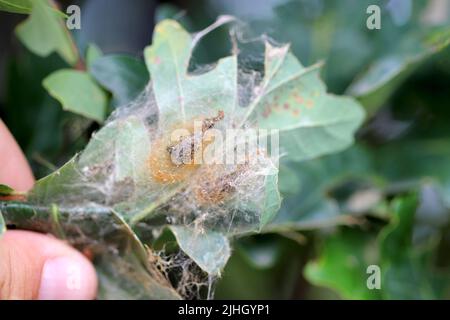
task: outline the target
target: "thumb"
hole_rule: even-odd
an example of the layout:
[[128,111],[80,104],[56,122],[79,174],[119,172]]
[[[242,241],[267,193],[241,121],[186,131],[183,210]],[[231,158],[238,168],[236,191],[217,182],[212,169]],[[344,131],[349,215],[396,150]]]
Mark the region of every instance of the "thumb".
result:
[[13,230],[5,233],[0,239],[0,299],[94,299],[96,295],[97,281],[95,271],[91,263],[80,253],[61,241],[51,237],[33,232]]

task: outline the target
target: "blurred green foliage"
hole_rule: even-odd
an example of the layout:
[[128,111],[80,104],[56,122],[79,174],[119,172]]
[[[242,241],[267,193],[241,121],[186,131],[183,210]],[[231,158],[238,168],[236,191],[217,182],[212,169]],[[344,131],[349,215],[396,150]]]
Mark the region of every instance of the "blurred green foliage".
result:
[[[307,66],[323,59],[326,63],[322,73],[330,92],[352,94],[365,105],[371,116],[360,131],[355,145],[340,153],[301,163],[281,162],[279,184],[284,199],[280,212],[261,234],[236,240],[235,250],[217,286],[216,293],[217,298],[284,298],[419,299],[450,298],[450,238],[449,234],[450,208],[450,113],[448,108],[450,75],[449,18],[431,25],[423,19],[432,1],[371,1],[367,0],[321,1],[305,0],[271,1],[256,7],[252,1],[201,1],[189,1],[183,9],[172,4],[162,4],[157,10],[155,19],[176,18],[190,31],[196,31],[209,25],[220,14],[233,14],[245,22],[242,37],[250,39],[263,33],[279,42],[290,42],[295,55]],[[83,66],[83,75],[108,97],[108,113],[116,106],[132,100],[148,81],[149,77],[142,59],[121,54],[104,54],[96,50],[87,55],[68,51],[66,36],[58,34],[48,43],[33,44],[35,37],[20,36],[25,30],[23,25],[18,34],[32,53],[22,48],[16,56],[11,56],[7,72],[3,118],[26,153],[38,177],[42,176],[63,163],[86,144],[90,135],[98,126],[90,120],[62,110],[41,84],[53,72],[74,64],[74,56]],[[231,45],[225,40],[229,29],[221,28],[204,39],[194,54],[195,64],[210,63],[227,54]],[[378,4],[382,9],[382,30],[366,29],[366,9],[369,4]],[[369,290],[366,285],[368,265],[379,265],[381,272],[381,290]],[[0,9],[20,13],[29,13],[26,0],[23,7],[6,7],[9,2],[0,0]],[[63,18],[53,13],[49,22]],[[32,20],[36,24],[46,24],[47,20]]]

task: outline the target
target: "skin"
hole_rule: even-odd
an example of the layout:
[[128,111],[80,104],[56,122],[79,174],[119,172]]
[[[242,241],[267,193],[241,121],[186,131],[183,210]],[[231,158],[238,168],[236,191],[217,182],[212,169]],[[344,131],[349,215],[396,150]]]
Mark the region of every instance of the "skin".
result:
[[[0,237],[0,299],[94,299],[97,291],[97,279],[95,270],[90,261],[80,253],[62,241],[50,236],[27,231],[10,230]],[[6,184],[19,191],[27,191],[33,186],[34,178],[31,170],[21,150],[4,123],[0,119],[0,184]]]

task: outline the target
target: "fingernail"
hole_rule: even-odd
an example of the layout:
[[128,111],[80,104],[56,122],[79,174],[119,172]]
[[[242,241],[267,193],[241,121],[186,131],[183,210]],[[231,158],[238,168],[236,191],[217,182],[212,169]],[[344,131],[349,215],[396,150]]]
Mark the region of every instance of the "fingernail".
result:
[[56,258],[48,259],[45,263],[42,271],[40,287],[38,296],[39,300],[78,300],[93,299],[95,294],[95,282],[92,275],[93,271],[91,266],[88,263],[81,259],[76,257],[58,257]]

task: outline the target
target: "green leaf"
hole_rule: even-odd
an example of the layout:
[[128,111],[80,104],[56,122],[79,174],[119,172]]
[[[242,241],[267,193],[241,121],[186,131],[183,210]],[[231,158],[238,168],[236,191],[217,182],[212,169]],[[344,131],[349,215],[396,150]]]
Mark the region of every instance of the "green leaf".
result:
[[266,195],[264,200],[262,215],[260,219],[260,230],[270,222],[275,217],[278,212],[280,208],[282,199],[278,187],[278,174],[274,174],[265,176],[265,191]]
[[352,221],[351,216],[340,208],[338,201],[330,195],[331,189],[338,184],[353,181],[371,179],[374,169],[371,156],[367,149],[360,145],[356,145],[344,151],[313,160],[301,162],[288,161],[281,163],[279,170],[279,185],[283,198],[282,206],[275,218],[264,228],[263,232],[316,229],[348,223]]
[[383,298],[388,299],[440,299],[445,298],[445,292],[450,289],[450,278],[445,270],[435,266],[434,257],[437,247],[437,239],[439,235],[431,238],[427,243],[421,244],[415,244],[413,240],[413,236],[416,226],[415,220],[417,208],[419,204],[417,194],[412,194],[397,199],[393,202],[392,207],[393,215],[390,223],[381,233],[379,238],[382,267]]
[[231,252],[230,246],[227,237],[220,233],[208,231],[203,233],[192,229],[188,227],[178,226],[170,226],[170,229],[174,234],[181,249],[204,271],[211,275],[219,275],[224,267],[230,256]]
[[[93,136],[81,155],[77,164],[78,170],[87,170],[87,172],[95,172],[96,168],[110,168],[106,172],[102,171],[95,173],[95,177],[87,175],[86,179],[90,178],[97,182],[106,183],[112,179],[114,180],[114,187],[117,193],[123,192],[125,196],[129,191],[129,187],[140,191],[134,196],[129,198],[125,197],[121,197],[110,205],[114,205],[114,209],[127,219],[131,219],[135,214],[146,208],[151,207],[155,199],[155,195],[151,195],[148,189],[149,183],[149,175],[147,163],[151,148],[151,142],[148,130],[143,120],[136,116],[132,115],[107,124],[95,134]],[[90,194],[95,198],[102,202],[102,195],[92,189]]]
[[[153,44],[145,50],[145,59],[152,78],[153,94],[159,109],[157,122],[149,119],[148,114],[117,113],[112,120],[95,135],[83,153],[49,176],[37,182],[27,199],[32,202],[26,210],[21,203],[15,208],[4,206],[8,211],[7,219],[29,220],[34,221],[33,227],[48,228],[54,233],[66,236],[75,243],[80,239],[78,223],[82,225],[80,234],[89,233],[95,241],[95,234],[103,239],[107,234],[115,246],[107,247],[109,253],[119,248],[130,248],[130,239],[136,236],[127,223],[131,221],[136,230],[145,230],[149,239],[168,224],[182,250],[203,270],[212,275],[219,275],[230,255],[230,247],[228,237],[216,231],[228,228],[228,235],[254,231],[275,222],[274,217],[280,206],[281,197],[278,191],[278,178],[275,171],[265,175],[264,192],[254,196],[232,199],[229,212],[225,211],[195,229],[185,225],[191,221],[198,222],[197,209],[187,209],[186,216],[172,218],[172,207],[177,214],[177,201],[183,202],[184,183],[164,186],[153,182],[148,175],[148,161],[151,138],[167,125],[202,115],[216,114],[219,109],[243,122],[249,122],[265,129],[281,129],[282,143],[290,153],[299,155],[296,160],[311,158],[341,149],[351,143],[353,134],[363,117],[361,109],[353,100],[329,95],[320,79],[318,65],[305,69],[289,51],[288,45],[276,48],[266,43],[265,76],[260,84],[250,92],[255,98],[246,109],[238,104],[238,78],[237,56],[233,55],[222,59],[213,67],[202,73],[189,73],[188,69],[193,49],[204,33],[192,37],[174,21],[163,21],[155,29]],[[52,74],[44,80],[44,87],[63,104],[63,108],[102,121],[105,112],[106,96],[87,73],[71,70],[62,70]],[[128,251],[98,257],[101,275],[112,291],[116,290],[128,297],[141,297],[140,293],[130,294],[125,280],[129,280],[132,287],[147,280],[133,273],[140,268],[134,263],[137,254],[139,261],[149,273],[153,271],[145,262],[152,257],[133,247],[129,258]],[[99,74],[104,71],[102,83],[106,86],[115,83],[110,89],[115,96],[131,96],[128,86],[143,67],[135,60],[115,56],[96,58],[89,68],[91,72]],[[279,109],[265,117],[266,106],[276,103]],[[116,228],[125,231],[124,242],[116,242]],[[243,215],[234,221],[234,211]],[[120,74],[117,82],[111,74]],[[239,227],[230,231],[233,222]],[[173,201],[174,207],[167,206],[168,201]],[[154,278],[159,284],[165,281]]]
[[[31,0],[0,0],[0,11],[4,11],[13,13],[24,14],[30,14],[32,11],[33,5],[33,1]],[[66,14],[60,11],[56,8],[52,6],[53,2],[53,1],[49,4],[47,0],[46,4],[49,8],[62,17],[67,17]]]
[[[430,181],[434,182],[440,186],[446,205],[450,208],[450,170],[448,170],[448,164],[450,160],[450,143],[447,137],[442,139],[418,139],[404,140],[390,143],[378,149],[373,155],[375,171],[391,184],[402,182],[412,183],[415,187],[424,181]],[[410,160],[415,158],[415,162]]]
[[305,69],[288,50],[288,46],[280,47],[274,47],[266,42],[265,67],[265,76],[257,96],[245,112],[243,122],[249,120],[257,123],[259,128],[280,130],[280,146],[282,150],[288,153],[288,157],[297,161],[314,158],[318,156],[338,151],[348,147],[353,141],[353,134],[363,121],[364,115],[363,111],[356,101],[348,97],[339,97],[325,93],[326,89],[319,77],[320,64]]
[[[180,299],[180,297],[172,287],[166,278],[149,261],[149,255],[146,249],[123,219],[116,213],[107,208],[95,206],[87,206],[82,209],[54,205],[50,206],[20,202],[12,202],[0,202],[0,210],[3,214],[7,223],[14,224],[17,228],[53,234],[57,236],[64,235],[66,240],[77,248],[93,253],[95,266],[99,274],[99,298],[116,299]],[[46,179],[38,188],[43,188],[50,182]],[[55,189],[48,189],[46,197]],[[59,175],[68,175],[67,169]],[[59,180],[59,186],[63,186],[63,181]],[[31,200],[35,201],[36,193]],[[58,179],[56,173],[53,179]]]
[[63,109],[83,116],[101,123],[106,118],[107,98],[105,93],[94,81],[89,74],[79,71],[67,69],[63,69],[53,73],[44,79],[43,84],[47,91],[62,104]]
[[13,189],[10,187],[6,185],[0,184],[0,196],[6,196],[10,195],[14,193],[14,189]]
[[326,239],[322,249],[320,255],[316,261],[310,262],[306,265],[304,272],[305,277],[312,283],[316,285],[329,287],[340,293],[344,298],[353,299],[375,299],[380,298],[380,294],[379,290],[369,290],[367,286],[367,281],[368,275],[366,272],[368,266],[377,262],[377,249],[374,242],[374,237],[368,233],[359,230],[345,229]]
[[158,23],[166,19],[172,19],[178,14],[181,12],[180,8],[172,4],[168,3],[161,3],[161,4],[157,6],[155,14],[155,19],[157,23]]
[[38,55],[44,57],[53,52],[57,52],[68,64],[73,65],[78,61],[78,53],[68,30],[67,30],[63,19],[58,12],[47,5],[46,0],[34,0],[30,17],[16,28],[16,34],[21,41],[29,50]]
[[393,214],[390,224],[385,228],[380,236],[382,259],[392,262],[398,259],[402,259],[407,251],[412,246],[412,238],[415,214],[418,204],[417,195],[410,195],[412,196],[397,199],[392,206]]
[[151,76],[154,93],[159,109],[161,122],[165,123],[170,119],[186,120],[202,114],[217,114],[217,110],[223,110],[227,116],[232,114],[237,105],[237,61],[236,56],[227,57],[219,60],[216,66],[209,71],[198,75],[188,75],[188,68],[190,59],[195,42],[187,32],[176,22],[172,20],[164,20],[155,27],[152,45],[145,49],[144,54],[146,64]]
[[406,37],[404,41],[403,49],[399,52],[387,54],[373,61],[369,69],[360,76],[352,83],[348,89],[348,93],[357,97],[371,114],[372,114],[387,101],[399,86],[425,61],[433,55],[441,51],[450,44],[450,28],[448,27],[430,31],[420,38],[416,34],[412,37]]
[[142,92],[149,81],[149,77],[148,72],[143,61],[127,55],[108,55],[96,59],[91,66],[90,72],[95,79],[105,88],[112,92],[115,101],[114,103],[116,106],[125,105],[133,100]]
[[175,290],[171,288],[170,283],[161,275],[156,278],[144,268],[140,262],[134,256],[132,252],[124,256],[119,256],[112,254],[108,254],[96,260],[96,268],[100,284],[99,289],[98,298],[102,300],[141,300],[145,299],[156,300],[181,300],[180,296]]
[[[268,235],[259,235],[244,237],[235,242],[234,249],[247,260],[248,264],[253,268],[263,270],[272,268],[276,266],[284,256],[287,245],[288,239],[281,236],[277,236],[273,234]],[[294,242],[290,243],[294,246]]]

